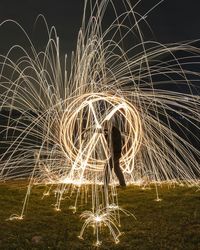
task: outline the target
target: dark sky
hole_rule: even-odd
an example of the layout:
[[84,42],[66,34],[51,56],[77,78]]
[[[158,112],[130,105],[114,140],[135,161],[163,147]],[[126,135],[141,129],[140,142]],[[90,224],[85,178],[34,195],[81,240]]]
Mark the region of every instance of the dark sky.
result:
[[[50,25],[55,25],[56,28],[61,41],[61,45],[62,51],[66,51],[68,53],[74,48],[77,34],[81,21],[83,5],[84,0],[16,0],[0,0],[0,21],[7,19],[13,19],[19,22],[27,31],[30,35],[40,43],[40,38],[43,34],[45,29],[38,26],[36,30],[34,30],[34,22],[38,14],[43,14]],[[185,40],[197,39],[200,38],[200,16],[199,12],[200,8],[200,0],[166,0],[149,14],[147,20],[154,32],[156,39],[161,42],[175,42]],[[5,26],[0,28],[0,37],[1,39],[0,54],[4,53],[10,44],[21,42],[24,38],[21,32],[17,31],[17,29],[10,25]],[[139,13],[143,14],[155,4],[159,0],[143,0],[136,9]],[[108,12],[104,22],[110,23],[108,22],[112,20],[108,10]],[[122,0],[114,0],[118,9]],[[129,0],[133,3],[136,3],[136,0]]]

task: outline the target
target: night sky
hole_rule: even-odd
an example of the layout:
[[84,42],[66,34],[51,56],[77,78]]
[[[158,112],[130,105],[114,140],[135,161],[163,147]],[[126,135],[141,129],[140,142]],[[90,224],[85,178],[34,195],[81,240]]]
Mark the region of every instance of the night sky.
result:
[[[54,25],[56,27],[61,43],[61,50],[64,53],[69,53],[75,48],[77,35],[81,22],[82,13],[84,0],[60,0],[56,1],[48,0],[0,0],[0,21],[4,21],[6,19],[13,19],[19,22],[28,33],[38,44],[42,46],[42,41],[40,37],[44,37],[45,30],[44,26],[37,25],[37,28],[34,27],[35,20],[38,14],[43,14],[50,25]],[[149,14],[147,20],[151,27],[157,40],[158,41],[163,43],[180,41],[200,38],[200,17],[199,13],[200,7],[200,0],[166,0]],[[5,53],[9,46],[18,43],[25,41],[23,34],[12,25],[7,25],[0,28],[0,35],[1,39],[0,54]],[[160,2],[157,0],[143,0],[137,7],[137,11],[142,14],[149,10],[154,4]],[[120,9],[120,4],[122,0],[114,0],[118,9]],[[108,14],[105,18],[105,22],[111,22],[111,16]],[[150,33],[147,32],[146,39],[150,39]],[[133,4],[137,2],[136,0],[130,0]]]

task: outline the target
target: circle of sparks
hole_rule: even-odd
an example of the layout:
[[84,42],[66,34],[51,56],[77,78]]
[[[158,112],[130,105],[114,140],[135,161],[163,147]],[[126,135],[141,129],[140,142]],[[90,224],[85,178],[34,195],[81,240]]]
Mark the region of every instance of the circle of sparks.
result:
[[142,134],[142,128],[139,114],[133,105],[122,97],[104,92],[106,93],[91,93],[79,96],[72,101],[67,110],[63,114],[60,123],[61,128],[60,135],[60,143],[66,156],[72,164],[72,171],[77,171],[81,168],[87,168],[87,170],[103,171],[107,162],[111,156],[111,154],[104,132],[104,123],[109,122],[112,128],[112,123],[116,123],[124,137],[124,145],[122,149],[121,166],[125,172],[131,173],[133,170],[133,161],[137,152],[138,152],[140,146]]

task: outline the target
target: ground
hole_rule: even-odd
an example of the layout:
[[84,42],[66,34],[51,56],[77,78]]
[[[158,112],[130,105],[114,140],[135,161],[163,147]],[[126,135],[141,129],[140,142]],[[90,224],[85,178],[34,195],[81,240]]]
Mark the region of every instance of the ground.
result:
[[[197,187],[169,186],[165,184],[158,187],[159,195],[163,200],[159,202],[155,201],[156,197],[155,187],[152,184],[151,189],[141,189],[140,187],[130,186],[125,189],[119,189],[119,203],[121,207],[128,210],[136,216],[136,220],[130,216],[121,215],[121,231],[123,232],[119,244],[115,244],[111,236],[106,231],[102,233],[102,245],[97,249],[136,250],[144,249],[151,250],[166,249],[173,250],[196,250],[200,249],[200,191]],[[80,206],[79,210],[74,215],[68,207],[73,204],[73,200],[67,197],[62,203],[61,212],[56,212],[54,208],[55,198],[54,194],[42,199],[42,195],[44,190],[44,186],[35,186],[32,190],[25,218],[19,221],[14,220],[12,221],[6,220],[12,214],[20,213],[26,190],[27,183],[23,181],[18,182],[14,181],[6,183],[0,183],[0,249],[6,250],[13,249],[21,250],[24,249],[55,249],[80,250],[96,249],[94,246],[95,239],[89,228],[86,232],[84,241],[77,238],[83,223],[79,216],[84,209],[89,209],[89,205]]]

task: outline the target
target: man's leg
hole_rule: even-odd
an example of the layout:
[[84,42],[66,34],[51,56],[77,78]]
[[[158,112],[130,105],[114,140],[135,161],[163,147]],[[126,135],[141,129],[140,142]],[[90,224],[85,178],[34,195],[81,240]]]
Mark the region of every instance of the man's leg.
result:
[[107,186],[109,185],[111,172],[113,167],[113,161],[112,157],[108,160],[110,161],[106,164],[104,176],[104,185]]
[[126,184],[125,181],[124,176],[120,167],[119,161],[121,156],[121,155],[115,155],[114,158],[114,171],[119,181],[120,185],[120,186],[124,186],[125,188]]

